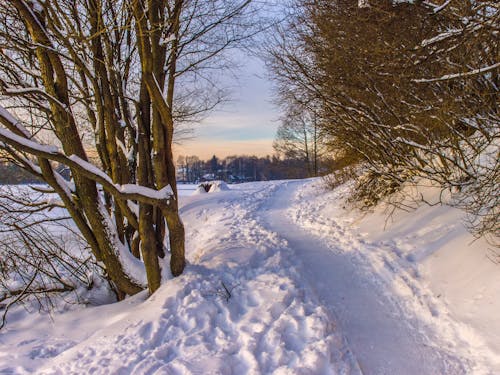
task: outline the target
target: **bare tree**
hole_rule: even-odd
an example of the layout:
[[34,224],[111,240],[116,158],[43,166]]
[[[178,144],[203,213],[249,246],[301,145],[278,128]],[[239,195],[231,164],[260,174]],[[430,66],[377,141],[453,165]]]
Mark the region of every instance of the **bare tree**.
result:
[[[465,209],[469,213],[468,223],[473,232],[479,235],[492,235],[488,238],[498,245],[500,212],[500,198],[497,192],[500,173],[500,114],[499,110],[500,80],[500,45],[498,35],[500,31],[500,5],[495,1],[442,1],[439,5],[425,4],[432,12],[430,18],[442,17],[442,21],[431,36],[422,40],[417,49],[417,65],[432,66],[440,66],[439,71],[431,71],[426,75],[422,74],[412,79],[420,90],[433,90],[439,100],[441,112],[438,119],[446,130],[446,136],[432,139],[421,154],[427,168],[414,162],[415,170],[454,192],[452,203]],[[421,144],[415,146],[423,149]]]
[[282,155],[286,158],[299,160],[303,162],[310,177],[319,175],[319,170],[320,160],[323,154],[325,146],[323,142],[319,121],[320,121],[313,111],[307,111],[305,108],[304,111],[290,111],[283,119],[277,131],[273,147],[277,153]]
[[450,203],[464,207],[472,214],[471,221],[479,233],[498,233],[498,196],[488,181],[498,181],[498,148],[499,128],[498,107],[499,5],[492,1],[441,1],[436,5],[426,2],[394,2],[390,0],[375,0],[364,2],[315,0],[311,1],[296,0],[288,8],[292,14],[277,28],[272,46],[269,50],[269,65],[274,75],[278,96],[287,107],[320,107],[321,131],[328,139],[331,155],[363,166],[367,177],[358,188],[358,198],[369,204],[376,203],[380,198],[397,190],[405,183],[417,183],[420,178],[431,179],[444,188],[457,192]]
[[[159,258],[164,256],[164,237],[168,228],[171,273],[177,277],[184,269],[184,228],[179,216],[172,145],[176,125],[215,106],[222,99],[214,82],[213,67],[224,67],[223,52],[254,31],[251,23],[245,23],[244,18],[250,10],[250,1],[136,0],[132,1],[90,0],[37,1],[15,0],[0,2],[0,86],[2,93],[0,112],[0,146],[20,165],[47,183],[69,213],[97,260],[103,262],[110,278],[122,294],[134,294],[144,288],[144,269],[151,294],[159,287],[161,279]],[[71,168],[71,183],[64,180],[53,168],[52,160]],[[97,162],[92,163],[88,152],[93,143],[97,152]]]

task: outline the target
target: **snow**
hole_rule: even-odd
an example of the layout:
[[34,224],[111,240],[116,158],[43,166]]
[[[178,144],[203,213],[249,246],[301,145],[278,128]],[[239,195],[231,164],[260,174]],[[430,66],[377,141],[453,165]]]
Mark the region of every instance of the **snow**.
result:
[[198,184],[194,184],[178,183],[177,185],[177,189],[178,195],[184,197],[193,195],[195,190],[198,188]]
[[99,168],[75,155],[71,155],[67,158],[79,166],[79,167],[100,178],[107,183],[114,186],[116,190],[122,193],[131,195],[134,194],[155,199],[156,200],[167,200],[173,197],[173,191],[170,185],[168,185],[159,190],[157,190],[134,184],[113,184],[112,178]]
[[32,0],[29,2],[32,4],[33,10],[39,13],[41,13],[43,10],[43,6],[38,2],[40,1]]
[[24,126],[22,126],[18,120],[12,116],[10,112],[6,110],[3,106],[0,106],[0,117],[4,118],[6,121],[14,127],[22,134],[27,138],[31,138],[31,135]]
[[223,181],[216,181],[212,182],[209,192],[210,193],[225,191],[230,190],[227,184]]
[[159,42],[160,45],[163,46],[167,45],[167,44],[172,42],[176,40],[176,35],[172,33],[173,34],[170,34],[166,37],[162,36]]
[[450,29],[435,36],[431,38],[426,39],[421,42],[421,46],[424,47],[434,44],[449,38],[453,36],[460,35],[463,31],[463,29],[460,29],[456,28],[454,29]]
[[433,10],[434,13],[438,13],[439,12],[448,6],[451,2],[451,0],[446,0],[442,5],[438,6],[436,6]]
[[[0,128],[0,138],[8,140],[5,142],[9,145],[9,140],[18,144],[34,150],[49,154],[57,154],[59,150],[56,146],[47,145],[43,145],[20,136],[4,128]],[[20,129],[19,125],[15,126]],[[12,123],[13,126],[17,123]]]
[[192,194],[195,195],[202,194],[206,194],[207,192],[203,186],[198,186],[194,191]]
[[361,8],[365,8],[370,7],[369,2],[368,0],[358,0],[358,7]]
[[[481,239],[473,242],[461,222],[462,212],[445,206],[423,206],[412,212],[395,211],[388,221],[387,208],[381,205],[371,212],[362,214],[356,210],[343,207],[348,185],[330,191],[325,189],[321,179],[240,184],[214,194],[192,194],[196,185],[178,185],[181,215],[186,227],[187,269],[181,277],[170,279],[148,300],[145,292],[115,304],[73,309],[51,316],[14,310],[0,336],[0,373],[87,374],[363,374],[492,374],[500,372],[500,323],[497,318],[500,304],[496,295],[500,287],[500,267],[487,258],[489,246]],[[429,199],[438,193],[428,188],[424,192]]]
[[131,253],[128,247],[123,244],[118,237],[111,218],[106,209],[103,202],[99,202],[98,208],[104,220],[104,224],[109,237],[114,245],[114,248],[118,251],[117,255],[124,270],[136,284],[146,287],[147,285],[147,280],[145,272],[144,264]]
[[450,80],[458,78],[463,78],[472,76],[485,73],[500,67],[500,62],[496,63],[488,66],[475,69],[466,72],[451,74],[444,75],[440,77],[436,78],[426,79],[416,79],[412,81],[419,83],[433,82]]
[[[49,94],[44,90],[38,87],[26,87],[18,88],[6,87],[4,90],[5,93],[11,95],[16,96],[14,95],[33,94],[31,93],[39,94],[49,99],[60,107],[67,111],[69,110],[67,106],[55,97]],[[47,108],[49,108],[48,105]]]
[[[353,272],[361,270],[367,274],[371,293],[379,292],[384,303],[395,305],[391,313],[400,317],[394,321],[394,326],[401,318],[411,329],[405,336],[413,336],[415,353],[426,359],[423,366],[435,356],[425,352],[427,346],[444,359],[438,373],[453,373],[493,374],[500,372],[500,326],[497,318],[500,304],[495,295],[500,285],[499,265],[491,260],[495,258],[492,248],[484,239],[475,240],[465,229],[463,212],[447,206],[434,206],[422,205],[418,209],[407,212],[401,210],[393,211],[393,206],[381,204],[372,212],[363,214],[343,208],[343,198],[347,193],[346,187],[333,192],[317,193],[321,189],[316,183],[299,189],[297,198],[301,203],[292,207],[290,212],[295,222],[321,237],[341,254],[349,254],[351,263],[355,265]],[[416,197],[421,193],[428,202],[437,201],[440,191],[429,187],[416,190],[407,189],[406,194]],[[406,367],[405,373],[435,373],[437,366],[418,371],[410,371],[412,365],[419,365],[407,357],[401,365]],[[348,337],[358,337],[357,329],[349,326],[355,316],[352,309],[348,310],[346,330]],[[358,349],[358,360],[363,361],[362,351],[366,349],[367,341],[364,337],[360,342],[352,342],[353,350]],[[376,304],[370,306],[364,298],[363,303],[373,319],[382,308]],[[372,344],[379,349],[384,345],[388,346],[387,353],[392,353],[391,342],[377,338]],[[349,292],[344,302],[351,300],[355,308],[355,288],[351,285],[344,286]],[[347,275],[342,282],[351,282],[351,276]],[[398,359],[404,349],[399,343]],[[384,336],[390,334],[389,330],[384,330]],[[339,267],[338,272],[347,272]],[[388,373],[401,373],[393,370]]]
[[[205,182],[199,185],[194,185],[194,190],[191,195],[196,195],[210,193],[216,193],[230,190],[229,186],[223,181],[220,181],[216,180],[218,181],[213,181]],[[208,192],[204,187],[208,185]]]
[[159,190],[156,190],[142,186],[134,184],[126,184],[120,185],[116,184],[115,187],[121,192],[127,194],[135,194],[145,196],[159,200],[169,199],[173,197],[173,191],[170,185],[167,185]]
[[109,184],[113,184],[111,177],[109,176],[103,171],[101,169],[76,155],[72,154],[67,158],[72,161],[83,169],[88,171],[94,175],[99,177],[104,180]]

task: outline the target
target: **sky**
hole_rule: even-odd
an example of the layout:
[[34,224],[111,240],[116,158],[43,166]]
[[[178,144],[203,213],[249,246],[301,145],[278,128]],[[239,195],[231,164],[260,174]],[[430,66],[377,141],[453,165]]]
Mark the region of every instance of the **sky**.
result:
[[231,101],[211,113],[200,123],[193,126],[194,131],[192,139],[182,141],[180,145],[174,145],[174,154],[188,156],[195,155],[206,161],[214,155],[220,158],[232,155],[249,155],[264,156],[273,154],[272,144],[278,124],[279,110],[272,102],[272,90],[263,62],[257,58],[245,56],[244,61],[237,72],[237,78],[226,78],[225,85],[232,88],[230,97]]

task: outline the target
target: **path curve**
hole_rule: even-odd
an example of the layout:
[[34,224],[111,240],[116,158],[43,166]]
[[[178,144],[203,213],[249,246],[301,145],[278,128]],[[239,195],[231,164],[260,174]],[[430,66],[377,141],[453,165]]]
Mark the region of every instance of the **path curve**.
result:
[[353,254],[341,248],[344,244],[333,247],[321,239],[293,223],[287,216],[287,210],[297,189],[303,182],[286,182],[268,201],[267,209],[262,215],[262,219],[267,226],[288,241],[289,246],[300,260],[305,279],[316,292],[321,302],[337,320],[337,325],[345,336],[364,374],[397,374],[406,375],[445,374],[462,374],[467,372],[462,361],[441,350],[426,344],[426,326],[421,326],[416,329],[407,323],[408,318],[397,303],[397,297],[389,298],[386,290],[382,291],[380,285],[376,285],[365,273],[360,271],[353,259]]

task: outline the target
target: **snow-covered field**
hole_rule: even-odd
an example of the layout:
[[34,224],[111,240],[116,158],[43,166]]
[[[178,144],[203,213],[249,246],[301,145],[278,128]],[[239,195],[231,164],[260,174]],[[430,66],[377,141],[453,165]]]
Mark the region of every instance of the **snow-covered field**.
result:
[[500,266],[490,260],[493,249],[483,240],[474,241],[461,224],[461,212],[445,206],[423,207],[411,212],[396,212],[389,219],[382,205],[369,214],[343,209],[346,186],[330,191],[325,190],[320,179],[312,180],[251,183],[230,186],[230,190],[193,195],[194,186],[180,185],[182,216],[186,226],[188,267],[181,277],[170,279],[148,300],[144,292],[116,304],[85,308],[73,307],[70,311],[49,316],[17,310],[10,313],[8,325],[0,331],[0,374],[302,374],[500,374],[500,302],[496,295],[500,287]]

